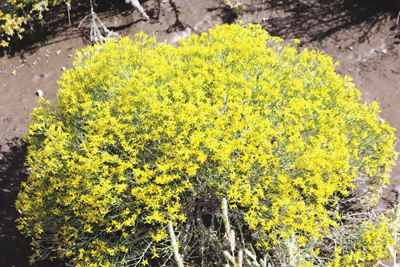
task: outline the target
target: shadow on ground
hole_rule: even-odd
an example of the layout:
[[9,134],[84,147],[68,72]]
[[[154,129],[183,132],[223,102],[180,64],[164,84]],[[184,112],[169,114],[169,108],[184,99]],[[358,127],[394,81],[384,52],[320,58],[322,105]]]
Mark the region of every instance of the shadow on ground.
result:
[[[82,38],[86,45],[91,44],[90,37],[90,28],[82,27],[81,22],[87,22],[91,20],[89,1],[72,1],[71,10],[68,11],[65,4],[61,4],[57,6],[50,8],[48,12],[43,13],[43,18],[41,21],[37,20],[30,21],[25,28],[24,38],[21,40],[15,37],[11,41],[9,47],[5,48],[0,48],[0,57],[6,54],[11,57],[19,53],[35,53],[40,47],[69,40],[75,38]],[[118,15],[127,16],[135,11],[133,7],[125,3],[125,0],[96,0],[95,12],[99,15],[101,19],[109,18]],[[127,28],[138,21],[124,25],[120,25],[116,28],[109,29],[117,31]],[[71,29],[80,29],[76,31],[71,31]]]
[[[30,242],[28,238],[24,238],[19,232],[16,227],[15,221],[19,215],[15,208],[15,202],[17,198],[21,183],[27,179],[27,174],[24,168],[24,162],[27,151],[27,145],[20,139],[15,138],[7,143],[8,147],[7,152],[2,152],[6,149],[0,147],[0,266],[5,267],[18,267],[29,266],[29,256],[32,254],[29,245]],[[54,267],[63,266],[59,261],[44,261],[30,266],[37,267]]]
[[281,37],[285,39],[302,37],[302,42],[307,42],[320,41],[341,31],[353,27],[358,27],[357,40],[361,42],[365,41],[372,30],[379,29],[384,19],[397,17],[400,10],[400,1],[384,0],[379,1],[373,0],[283,0],[261,1],[253,1],[253,4],[247,5],[245,13],[252,14],[265,10],[270,10],[271,12],[269,16],[263,18],[262,25],[272,35]]

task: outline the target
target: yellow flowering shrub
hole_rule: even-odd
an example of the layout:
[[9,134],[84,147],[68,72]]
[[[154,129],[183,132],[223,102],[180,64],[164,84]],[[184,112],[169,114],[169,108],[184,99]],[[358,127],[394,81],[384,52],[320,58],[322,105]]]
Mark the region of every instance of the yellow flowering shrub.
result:
[[[5,1],[3,0],[0,4],[0,47],[7,47],[12,37],[13,36],[17,36],[22,40],[22,34],[25,30],[23,25],[30,21],[34,18],[42,19],[43,17],[42,13],[48,10],[49,0],[11,0]],[[70,4],[70,0],[53,0],[49,2],[53,5],[59,5],[62,1],[66,3],[69,8]]]
[[[301,266],[347,264],[366,264],[388,255],[383,251],[392,239],[380,216],[373,223],[352,215],[348,204],[356,189],[361,192],[356,195],[361,204],[368,204],[378,193],[380,187],[387,182],[395,157],[393,128],[378,117],[378,104],[360,104],[360,93],[348,77],[343,78],[334,71],[335,64],[329,56],[305,49],[300,52],[293,46],[282,46],[280,38],[272,37],[259,26],[225,25],[181,41],[178,49],[138,33],[133,41],[127,38],[89,47],[77,52],[73,68],[62,75],[57,105],[53,106],[43,99],[32,115],[33,121],[29,128],[27,165],[32,169],[28,181],[24,183],[16,206],[21,215],[18,224],[19,231],[32,238],[33,260],[56,255],[77,266],[132,266],[148,264],[174,266],[168,223],[172,221],[183,262],[193,266],[222,265],[226,262],[222,254],[226,247],[220,204],[223,198],[227,199],[231,224],[237,235],[229,234],[230,246],[236,242],[237,248],[254,247],[259,256],[267,256],[278,266]],[[360,245],[349,244],[346,232],[353,233]]]

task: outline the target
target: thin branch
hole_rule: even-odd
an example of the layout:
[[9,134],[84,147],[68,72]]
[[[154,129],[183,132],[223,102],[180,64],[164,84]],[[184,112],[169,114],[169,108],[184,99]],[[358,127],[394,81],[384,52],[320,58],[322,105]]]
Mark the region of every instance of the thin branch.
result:
[[85,16],[80,23],[76,29],[78,30],[79,29],[86,18],[92,14],[89,14]]
[[[102,23],[100,19],[94,11],[93,5],[93,1],[91,0],[90,0],[91,10],[92,21],[91,25],[90,38],[92,42],[97,43],[101,43],[101,44],[108,40],[112,38],[117,38],[120,36],[112,31],[111,31]],[[98,22],[103,29],[103,30],[106,35],[107,36],[103,36],[100,31],[97,24]]]
[[399,22],[400,16],[400,10],[397,17],[397,26],[399,26],[399,24],[400,20]]
[[70,2],[66,2],[68,16],[68,20],[70,25],[71,25],[71,20],[70,13],[71,7]]
[[174,256],[178,266],[180,267],[184,267],[183,261],[179,253],[178,246],[177,247],[176,237],[173,229],[172,222],[173,221],[169,221],[168,226],[168,228],[170,236],[173,249]]
[[144,16],[147,21],[150,21],[150,19],[139,2],[138,0],[125,0],[127,4],[131,4],[134,7]]

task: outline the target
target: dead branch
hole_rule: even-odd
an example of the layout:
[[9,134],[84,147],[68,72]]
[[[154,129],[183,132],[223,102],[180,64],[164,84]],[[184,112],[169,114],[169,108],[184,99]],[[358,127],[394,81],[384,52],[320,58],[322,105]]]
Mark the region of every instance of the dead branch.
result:
[[144,16],[147,21],[151,20],[150,19],[139,2],[139,0],[125,0],[127,4],[131,4],[134,7]]

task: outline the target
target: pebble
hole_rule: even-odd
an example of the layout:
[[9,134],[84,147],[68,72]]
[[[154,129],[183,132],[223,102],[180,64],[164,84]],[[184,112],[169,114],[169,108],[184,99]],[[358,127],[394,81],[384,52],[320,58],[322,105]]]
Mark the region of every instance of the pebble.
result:
[[43,96],[43,91],[42,90],[38,90],[34,93],[39,97]]
[[61,69],[63,72],[67,70],[66,67],[62,67]]
[[24,169],[20,171],[20,173],[25,175],[29,175],[33,172],[29,169]]

